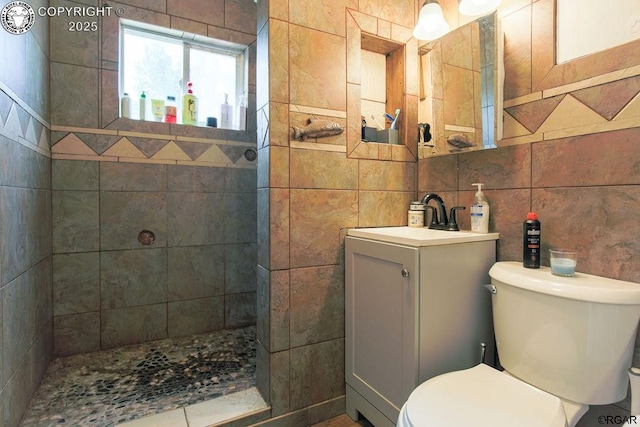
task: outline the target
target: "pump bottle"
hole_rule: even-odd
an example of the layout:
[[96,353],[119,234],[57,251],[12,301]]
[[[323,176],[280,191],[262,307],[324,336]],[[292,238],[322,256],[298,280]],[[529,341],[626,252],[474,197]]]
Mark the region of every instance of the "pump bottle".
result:
[[473,202],[470,207],[471,221],[471,231],[478,233],[489,233],[489,216],[490,208],[482,190],[483,183],[474,183],[473,186],[477,186],[477,191]]
[[227,129],[232,129],[233,123],[233,108],[228,102],[228,95],[226,92],[224,95],[225,100],[223,105],[221,103],[220,110],[220,116],[221,118],[220,123],[220,127]]
[[190,81],[187,85],[188,89],[186,95],[185,93],[183,97],[182,114],[182,124],[189,125],[197,125],[197,97],[193,94],[192,87],[193,84]]

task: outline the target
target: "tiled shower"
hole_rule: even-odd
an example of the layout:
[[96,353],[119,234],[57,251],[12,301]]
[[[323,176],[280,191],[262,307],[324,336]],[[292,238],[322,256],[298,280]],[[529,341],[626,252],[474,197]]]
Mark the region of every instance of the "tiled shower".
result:
[[[52,174],[53,224],[53,318],[55,356],[61,356],[117,346],[255,324],[256,230],[255,173],[254,169],[66,160],[53,160]],[[155,240],[148,246],[138,240],[142,231],[152,232]]]

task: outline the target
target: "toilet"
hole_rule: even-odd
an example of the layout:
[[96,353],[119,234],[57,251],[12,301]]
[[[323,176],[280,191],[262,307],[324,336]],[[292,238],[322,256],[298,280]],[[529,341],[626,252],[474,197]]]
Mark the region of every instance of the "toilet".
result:
[[490,268],[491,285],[485,285],[492,293],[493,320],[499,358],[504,372],[482,364],[463,370],[443,374],[427,380],[415,389],[401,409],[397,427],[466,426],[573,427],[587,411],[590,404],[599,405],[614,403],[625,398],[629,381],[628,372],[631,362],[640,314],[640,284],[579,273],[572,277],[560,277],[552,275],[549,268],[527,269],[517,262],[498,262]]

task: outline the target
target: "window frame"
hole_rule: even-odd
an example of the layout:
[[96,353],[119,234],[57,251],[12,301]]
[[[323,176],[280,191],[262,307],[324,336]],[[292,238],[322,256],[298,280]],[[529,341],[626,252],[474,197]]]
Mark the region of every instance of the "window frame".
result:
[[235,58],[236,93],[247,96],[248,86],[248,46],[176,30],[132,20],[121,19],[119,34],[119,53],[118,80],[119,94],[122,95],[124,90],[124,66],[125,32],[136,34],[163,42],[170,42],[182,45],[183,55],[182,88],[184,94],[187,89],[187,83],[191,81],[190,72],[190,50],[198,50],[221,55],[225,55]]

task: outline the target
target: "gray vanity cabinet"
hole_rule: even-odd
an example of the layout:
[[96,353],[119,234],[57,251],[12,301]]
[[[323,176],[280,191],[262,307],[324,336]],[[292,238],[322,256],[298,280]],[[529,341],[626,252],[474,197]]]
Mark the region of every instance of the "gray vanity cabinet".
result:
[[[352,234],[366,235],[367,229],[349,230],[345,245],[346,363],[346,412],[355,420],[360,412],[377,427],[394,426],[401,407],[415,387],[426,380],[443,373],[472,367],[481,361],[482,343],[486,344],[485,362],[492,364],[494,356],[494,343],[491,317],[490,294],[482,285],[490,283],[488,272],[495,261],[495,242],[498,234],[482,235],[468,233],[436,232],[437,239],[403,240],[398,245],[392,237],[372,235],[385,241],[353,236]],[[445,240],[440,239],[441,233],[451,233]]]

